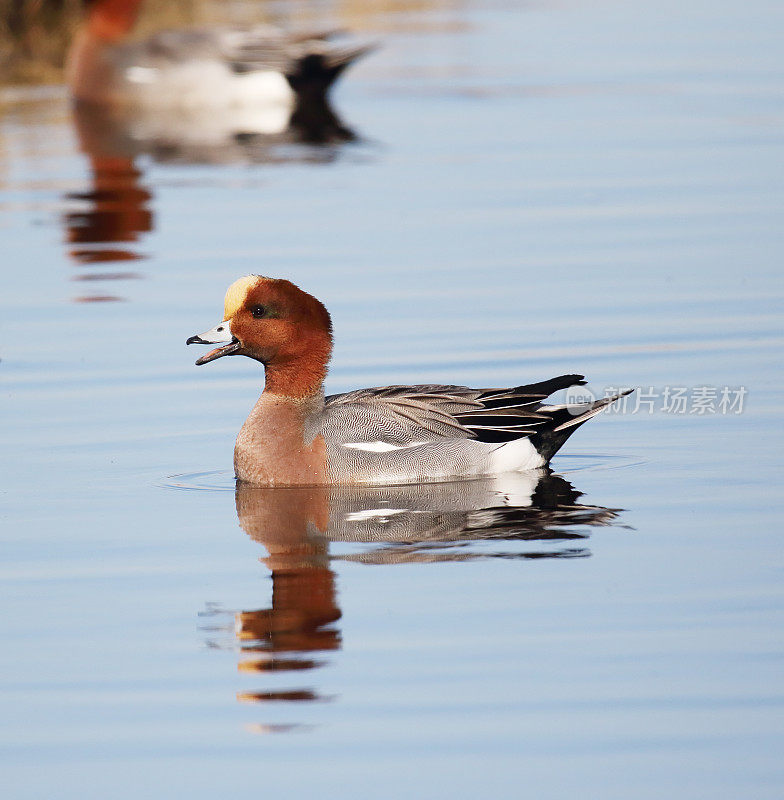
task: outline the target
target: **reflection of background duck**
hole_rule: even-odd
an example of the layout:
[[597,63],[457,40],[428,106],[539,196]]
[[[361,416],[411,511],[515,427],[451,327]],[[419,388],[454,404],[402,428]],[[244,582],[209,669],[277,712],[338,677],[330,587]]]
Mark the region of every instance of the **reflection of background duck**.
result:
[[[81,150],[87,154],[90,164],[91,188],[66,194],[69,208],[63,217],[70,257],[79,267],[87,267],[73,279],[95,286],[107,281],[122,281],[139,277],[138,272],[127,270],[127,262],[145,258],[136,245],[142,235],[153,230],[154,219],[150,204],[153,195],[142,183],[142,171],[135,166],[133,155],[125,149],[106,142],[102,136],[107,122],[100,109],[89,107],[75,108],[75,126]],[[84,294],[76,299],[81,302],[90,302],[121,299],[112,294]]]
[[[545,470],[482,480],[389,487],[324,487],[262,488],[239,484],[236,490],[236,508],[241,528],[269,552],[263,563],[272,571],[272,608],[238,612],[235,617],[235,632],[241,651],[239,670],[253,673],[312,670],[324,664],[317,654],[340,648],[340,633],[333,625],[341,616],[336,595],[334,572],[330,569],[329,543],[333,540],[371,545],[366,551],[338,558],[372,564],[451,561],[481,558],[564,558],[590,555],[587,549],[574,544],[589,537],[586,528],[613,524],[619,515],[617,510],[577,503],[580,493],[568,481]],[[241,692],[237,699],[249,702],[323,700],[315,689],[298,687],[281,691]],[[520,548],[520,542],[547,541],[545,548]]]

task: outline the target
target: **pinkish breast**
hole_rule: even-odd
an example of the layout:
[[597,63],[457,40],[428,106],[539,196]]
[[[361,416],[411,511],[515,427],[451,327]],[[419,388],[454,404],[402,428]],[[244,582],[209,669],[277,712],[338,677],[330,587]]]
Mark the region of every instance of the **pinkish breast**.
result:
[[235,473],[238,479],[252,484],[269,486],[282,485],[322,485],[327,483],[326,470],[326,449],[324,439],[320,435],[307,444],[304,439],[305,421],[316,411],[320,398],[295,399],[264,392],[257,402],[239,433],[235,445],[234,459]]

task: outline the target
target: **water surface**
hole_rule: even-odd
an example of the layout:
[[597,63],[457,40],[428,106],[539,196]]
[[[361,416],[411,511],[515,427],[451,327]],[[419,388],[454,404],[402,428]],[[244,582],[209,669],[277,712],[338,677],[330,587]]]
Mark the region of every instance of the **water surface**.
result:
[[[330,796],[693,798],[781,797],[784,705],[780,520],[782,320],[782,11],[776,3],[588,3],[411,7],[363,19],[386,45],[348,74],[335,95],[336,110],[357,139],[326,144],[238,138],[230,149],[138,143],[122,151],[89,149],[60,87],[6,92],[0,134],[0,235],[5,267],[2,297],[3,536],[2,760],[6,792],[12,797],[221,797],[239,791]],[[503,502],[485,490],[304,497],[234,492],[230,477],[233,438],[260,390],[261,367],[245,359],[226,359],[198,370],[183,340],[219,321],[224,287],[249,271],[288,277],[326,302],[338,336],[327,391],[394,383],[442,382],[502,386],[583,371],[597,395],[618,386],[640,386],[623,413],[608,413],[586,425],[553,462],[556,475],[518,488]],[[720,407],[724,387],[743,407]]]

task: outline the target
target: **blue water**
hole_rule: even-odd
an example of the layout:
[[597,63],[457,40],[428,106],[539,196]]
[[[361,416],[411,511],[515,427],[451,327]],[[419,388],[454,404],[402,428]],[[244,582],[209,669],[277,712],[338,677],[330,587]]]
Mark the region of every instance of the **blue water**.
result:
[[[416,6],[350,14],[338,5],[318,5],[319,21],[358,25],[385,43],[341,81],[334,104],[358,140],[321,147],[291,143],[175,151],[140,141],[100,197],[61,87],[5,91],[0,106],[0,247],[4,255],[0,413],[3,452],[0,671],[3,789],[8,797],[222,797],[232,793],[389,797],[780,798],[784,789],[784,642],[780,520],[784,167],[784,71],[780,4],[722,2]],[[478,508],[460,494],[326,497],[235,496],[230,475],[233,438],[261,389],[261,366],[231,358],[197,369],[184,339],[219,322],[225,286],[249,271],[287,277],[324,301],[334,317],[336,345],[327,391],[396,383],[443,382],[497,387],[583,371],[597,396],[614,387],[639,387],[623,413],[606,413],[582,428],[555,460],[557,508],[521,509],[515,520],[470,516]],[[319,537],[293,511],[328,506],[331,528]],[[676,389],[687,407],[665,409]]]

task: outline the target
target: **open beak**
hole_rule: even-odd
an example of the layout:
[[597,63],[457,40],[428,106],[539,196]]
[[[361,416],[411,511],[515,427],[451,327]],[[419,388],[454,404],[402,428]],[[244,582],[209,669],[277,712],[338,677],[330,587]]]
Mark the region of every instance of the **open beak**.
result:
[[224,356],[235,354],[241,349],[242,345],[231,333],[230,322],[227,320],[220,323],[212,329],[204,333],[189,337],[186,341],[186,345],[195,344],[214,344],[227,343],[222,346],[214,349],[197,360],[195,365],[203,365]]

